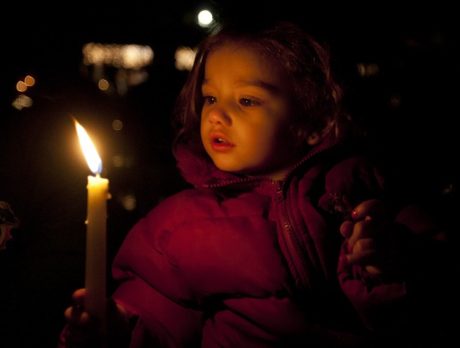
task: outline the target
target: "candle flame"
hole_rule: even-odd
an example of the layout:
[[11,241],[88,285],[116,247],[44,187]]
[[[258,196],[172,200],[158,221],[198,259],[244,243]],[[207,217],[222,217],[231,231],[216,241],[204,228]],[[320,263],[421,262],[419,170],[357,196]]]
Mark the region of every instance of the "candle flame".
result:
[[85,129],[74,119],[76,129],[78,136],[81,148],[85,157],[87,163],[91,171],[95,174],[100,174],[102,170],[102,161],[96,149],[95,145],[94,145]]

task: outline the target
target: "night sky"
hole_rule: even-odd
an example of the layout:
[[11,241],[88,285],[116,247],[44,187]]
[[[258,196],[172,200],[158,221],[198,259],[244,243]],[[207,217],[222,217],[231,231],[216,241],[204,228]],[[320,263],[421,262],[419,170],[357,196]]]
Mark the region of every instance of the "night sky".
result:
[[[6,337],[6,348],[33,346],[53,347],[63,323],[63,312],[73,290],[83,285],[85,194],[87,167],[75,146],[75,134],[69,115],[75,116],[96,137],[101,149],[105,176],[109,177],[112,197],[109,203],[109,254],[111,258],[131,225],[160,200],[186,185],[177,174],[170,150],[170,117],[174,100],[186,78],[186,72],[174,68],[174,51],[180,45],[194,46],[209,33],[195,24],[197,10],[206,6],[214,9],[218,20],[236,16],[271,16],[297,21],[330,48],[336,76],[345,88],[347,108],[367,131],[373,149],[394,175],[411,181],[411,192],[440,204],[438,208],[447,210],[446,218],[453,222],[452,212],[458,207],[458,158],[459,136],[457,128],[460,69],[459,40],[459,21],[453,8],[439,1],[427,5],[390,2],[336,5],[329,1],[314,5],[297,1],[172,1],[161,4],[153,1],[129,1],[122,5],[114,5],[115,1],[65,1],[55,4],[39,1],[29,5],[24,2],[2,4],[0,29],[2,64],[0,83],[0,199],[9,201],[23,223],[6,250],[0,250],[0,320],[0,337]],[[152,65],[148,66],[149,79],[122,95],[102,93],[92,81],[90,70],[82,64],[82,46],[88,42],[123,44],[130,43],[152,46],[155,56]],[[18,96],[14,84],[28,74],[34,75],[38,83],[26,93],[35,101],[32,107],[16,111],[10,103]],[[114,118],[123,120],[124,130],[115,133],[111,125]],[[112,159],[116,154],[125,158],[123,167],[116,167]],[[125,206],[127,197],[136,198],[136,206],[128,211]],[[377,68],[376,74],[365,74]]]

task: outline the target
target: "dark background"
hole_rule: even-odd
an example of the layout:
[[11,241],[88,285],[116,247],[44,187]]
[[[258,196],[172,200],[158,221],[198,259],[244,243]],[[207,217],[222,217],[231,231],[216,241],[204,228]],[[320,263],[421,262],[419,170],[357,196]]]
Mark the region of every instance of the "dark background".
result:
[[[86,203],[86,178],[89,172],[80,151],[70,116],[76,117],[97,143],[104,165],[103,176],[109,178],[112,197],[108,202],[108,263],[132,224],[163,198],[185,186],[178,174],[170,150],[170,117],[173,104],[187,74],[174,68],[174,52],[179,45],[194,46],[210,32],[195,25],[194,17],[199,8],[207,6],[214,10],[218,21],[235,16],[270,16],[297,21],[331,49],[335,74],[346,90],[346,105],[358,123],[367,129],[370,147],[395,176],[407,182],[410,193],[435,205],[449,228],[456,229],[455,213],[458,206],[458,156],[459,136],[457,128],[460,65],[459,58],[458,19],[452,7],[440,2],[425,4],[395,2],[338,4],[329,1],[319,3],[286,1],[171,1],[166,4],[157,1],[101,2],[19,2],[2,4],[0,34],[2,70],[0,80],[0,200],[9,201],[21,221],[6,249],[0,251],[0,347],[54,347],[72,291],[84,285],[84,255]],[[82,46],[88,42],[121,44],[132,43],[152,46],[155,54],[153,63],[146,68],[150,79],[122,94],[100,92],[92,80],[91,69],[82,64]],[[33,75],[38,83],[25,93],[33,99],[33,106],[19,111],[10,105],[17,96],[15,84],[27,74]],[[127,210],[123,204],[126,197],[136,197],[135,209]],[[124,128],[116,133],[111,126],[113,119],[123,120]],[[116,155],[124,157],[124,166],[116,167],[111,159]],[[363,71],[377,65],[378,73],[364,76]]]

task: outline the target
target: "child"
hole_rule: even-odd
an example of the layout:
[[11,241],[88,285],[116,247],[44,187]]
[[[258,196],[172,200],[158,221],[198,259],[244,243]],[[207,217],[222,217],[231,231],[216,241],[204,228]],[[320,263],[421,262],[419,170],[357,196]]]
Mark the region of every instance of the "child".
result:
[[[134,226],[125,239],[113,263],[113,277],[119,284],[110,301],[108,339],[120,346],[134,347],[290,347],[294,345],[318,347],[368,347],[384,338],[397,337],[417,315],[412,316],[411,305],[416,308],[417,284],[430,280],[420,269],[414,271],[424,246],[436,233],[433,224],[415,209],[393,204],[383,189],[383,178],[372,164],[346,146],[347,118],[340,108],[341,90],[332,77],[327,50],[293,23],[278,23],[271,26],[227,27],[208,37],[199,48],[193,69],[178,99],[176,113],[178,124],[174,152],[182,175],[193,186],[166,199]],[[93,339],[89,316],[83,307],[85,290],[74,292],[75,305],[66,310],[67,324],[61,335],[61,346]]]

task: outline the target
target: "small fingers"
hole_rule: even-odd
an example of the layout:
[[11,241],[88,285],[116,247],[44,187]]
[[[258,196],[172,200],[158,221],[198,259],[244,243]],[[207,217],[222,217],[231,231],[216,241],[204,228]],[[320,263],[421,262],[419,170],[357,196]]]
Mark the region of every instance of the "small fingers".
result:
[[354,245],[352,251],[353,255],[355,253],[369,252],[367,251],[374,252],[375,252],[375,240],[372,238],[365,238],[358,240]]
[[363,266],[365,270],[369,273],[374,275],[382,273],[381,268],[373,264],[373,261],[375,257],[375,253],[372,251],[366,251],[360,253],[354,254],[350,254],[346,256],[347,260],[350,264],[357,264]]
[[372,218],[368,217],[361,221],[359,221],[353,224],[352,232],[349,236],[348,242],[347,240],[349,250],[353,250],[355,243],[359,240],[365,238],[372,237],[374,233],[372,226],[371,226],[373,222]]
[[369,238],[367,239],[362,239],[356,242],[354,246],[351,254],[346,255],[347,261],[351,264],[358,264],[364,266],[365,270],[369,273],[375,275],[382,273],[381,269],[374,264],[376,261],[376,256],[375,243],[374,239]]
[[353,231],[353,229],[354,223],[351,221],[346,221],[342,223],[339,230],[342,236],[346,238],[349,238],[351,235]]
[[378,275],[382,273],[382,272],[380,268],[373,265],[367,265],[366,267],[365,265],[365,270],[369,273],[374,275]]
[[81,288],[76,290],[75,290],[72,295],[72,299],[74,303],[79,305],[84,306],[84,302],[86,295],[86,290],[85,288]]
[[386,215],[385,206],[382,200],[376,199],[371,199],[363,202],[356,206],[353,210],[351,214],[353,221],[358,221],[363,219],[367,216],[371,216],[377,218],[383,217]]
[[375,253],[372,251],[362,251],[364,252],[355,253],[346,255],[347,261],[351,264],[359,264],[361,265],[369,263],[369,261],[373,259]]
[[350,263],[356,263],[365,264],[370,262],[375,261],[376,252],[375,248],[374,239],[360,239],[354,246],[351,253],[347,255],[347,258]]
[[92,321],[91,318],[90,314],[82,309],[82,307],[73,305],[69,307],[65,310],[64,315],[66,319],[70,324],[78,326],[85,326],[90,325]]

